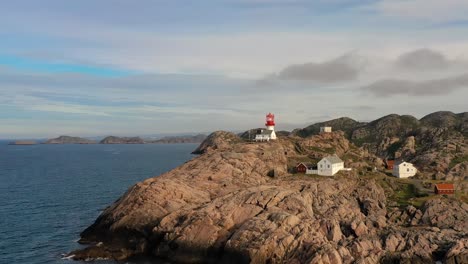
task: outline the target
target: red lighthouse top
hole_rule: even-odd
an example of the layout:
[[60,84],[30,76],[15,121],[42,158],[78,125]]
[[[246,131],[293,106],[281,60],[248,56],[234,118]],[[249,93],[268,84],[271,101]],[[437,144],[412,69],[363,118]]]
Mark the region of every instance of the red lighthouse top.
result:
[[264,125],[269,126],[275,126],[274,118],[274,114],[270,113],[266,115],[266,124]]

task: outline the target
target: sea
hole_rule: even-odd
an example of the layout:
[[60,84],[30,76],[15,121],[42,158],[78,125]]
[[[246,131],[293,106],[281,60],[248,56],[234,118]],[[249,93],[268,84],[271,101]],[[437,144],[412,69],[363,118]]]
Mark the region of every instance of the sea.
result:
[[[80,232],[93,223],[103,210],[119,198],[126,190],[139,181],[162,174],[195,157],[190,154],[198,144],[173,144],[109,145],[98,144],[90,145],[49,145],[41,144],[28,146],[18,145],[8,145],[8,141],[0,141],[0,263],[65,263],[70,264],[78,262],[64,258],[64,254],[81,247],[77,242]],[[113,263],[110,261],[96,261],[96,263]]]

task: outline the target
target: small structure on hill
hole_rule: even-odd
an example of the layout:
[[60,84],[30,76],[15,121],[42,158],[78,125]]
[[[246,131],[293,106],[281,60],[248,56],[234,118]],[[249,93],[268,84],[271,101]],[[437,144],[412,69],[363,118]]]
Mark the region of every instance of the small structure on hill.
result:
[[317,166],[311,165],[313,164],[307,164],[302,162],[298,164],[297,164],[295,168],[295,172],[297,173],[310,174],[317,174]]
[[441,184],[435,184],[434,190],[435,194],[454,194],[455,190],[454,189],[454,184],[451,184],[443,183]]
[[257,141],[266,141],[275,140],[277,139],[275,131],[275,123],[274,118],[275,118],[274,114],[270,113],[269,112],[266,116],[266,124],[265,122],[266,129],[264,130],[265,129],[258,130],[254,140]]
[[332,155],[330,156],[324,157],[323,159],[318,162],[317,171],[318,169],[318,175],[325,176],[332,176],[342,169],[344,169],[344,162],[336,155]]
[[308,168],[306,164],[302,163],[298,163],[300,164],[296,165],[296,169],[295,167],[296,173],[301,173],[305,174],[307,170],[307,168]]
[[414,176],[417,172],[417,170],[412,163],[409,163],[404,161],[399,163],[398,164],[393,166],[393,170],[392,174],[398,178],[406,178]]
[[389,170],[393,170],[394,166],[394,162],[396,161],[392,160],[386,160],[384,161],[385,163],[385,168]]
[[320,133],[331,133],[332,131],[332,127],[328,126],[323,126],[325,127],[320,127]]

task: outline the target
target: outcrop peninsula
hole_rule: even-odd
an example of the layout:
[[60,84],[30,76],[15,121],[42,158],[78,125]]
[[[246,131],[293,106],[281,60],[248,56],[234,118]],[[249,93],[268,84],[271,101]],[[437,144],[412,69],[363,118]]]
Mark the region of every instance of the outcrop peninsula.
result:
[[[349,134],[340,131],[324,134],[280,137],[275,141],[257,143],[247,142],[235,134],[220,131],[212,134],[195,151],[199,156],[171,171],[132,186],[123,196],[105,210],[92,225],[82,232],[80,242],[89,247],[69,253],[73,259],[80,260],[103,258],[123,260],[136,256],[158,257],[177,263],[433,263],[438,260],[447,263],[468,263],[468,204],[462,199],[434,195],[425,197],[420,204],[410,203],[409,198],[401,199],[401,186],[406,186],[404,182],[372,168],[382,167],[382,160],[364,147],[358,147],[348,140]],[[293,169],[298,162],[317,159],[336,152],[353,171],[341,171],[333,177],[325,177],[294,174]]]

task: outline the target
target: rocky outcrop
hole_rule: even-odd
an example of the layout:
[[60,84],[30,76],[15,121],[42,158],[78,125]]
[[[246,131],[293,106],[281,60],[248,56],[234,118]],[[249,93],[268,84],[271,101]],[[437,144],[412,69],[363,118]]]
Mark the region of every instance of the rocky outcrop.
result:
[[60,136],[57,138],[47,140],[44,144],[96,144],[96,141],[91,140],[83,138],[78,137],[64,136]]
[[100,141],[100,144],[143,144],[145,143],[143,139],[139,137],[124,137],[108,136]]
[[266,143],[256,143],[244,142],[236,135],[226,132],[215,132],[197,149],[202,155],[165,174],[144,181],[133,186],[118,200],[104,211],[94,224],[82,232],[80,242],[90,244],[88,248],[70,253],[74,259],[110,258],[123,260],[133,256],[143,254],[183,263],[414,263],[427,263],[437,261],[456,261],[465,260],[467,203],[444,199],[430,200],[420,209],[409,207],[405,209],[388,208],[384,189],[372,178],[362,179],[353,172],[340,172],[335,178],[292,175],[288,173],[288,160],[293,156],[310,155],[307,148],[298,148],[298,142],[305,140],[312,144],[309,148],[329,147],[346,154],[357,150],[340,132],[316,136],[306,139],[284,138]]
[[221,150],[229,148],[232,144],[237,143],[241,141],[241,138],[233,133],[224,131],[218,131],[211,134],[201,143],[199,147],[193,151],[193,154],[202,154],[209,151],[214,150]]

